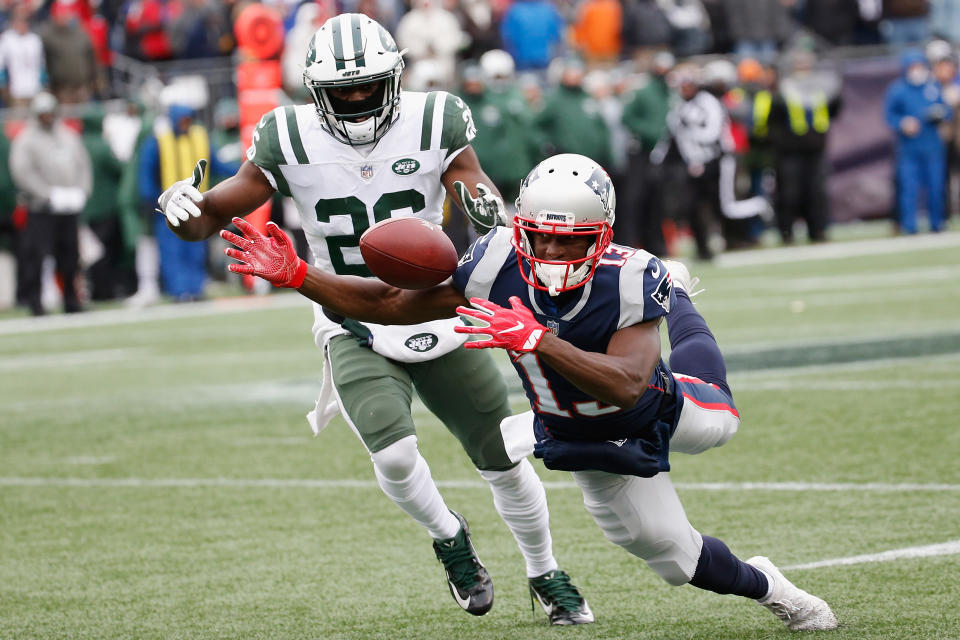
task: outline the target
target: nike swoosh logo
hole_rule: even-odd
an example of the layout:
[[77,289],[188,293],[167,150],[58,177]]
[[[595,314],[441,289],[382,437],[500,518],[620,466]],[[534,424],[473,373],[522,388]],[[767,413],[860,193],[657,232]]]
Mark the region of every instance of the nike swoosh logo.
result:
[[458,591],[456,587],[453,583],[448,581],[451,589],[452,594],[460,607],[465,610],[469,608],[471,597],[469,596],[464,599],[460,597]]
[[651,276],[655,279],[659,277],[660,271],[660,265],[659,261],[654,263],[655,270],[651,270]]
[[548,616],[552,614],[554,610],[555,606],[553,604],[545,602],[535,590],[534,595],[544,611]]
[[524,323],[519,321],[516,325],[510,328],[502,330],[500,333],[503,333],[512,332],[520,330],[524,328]]

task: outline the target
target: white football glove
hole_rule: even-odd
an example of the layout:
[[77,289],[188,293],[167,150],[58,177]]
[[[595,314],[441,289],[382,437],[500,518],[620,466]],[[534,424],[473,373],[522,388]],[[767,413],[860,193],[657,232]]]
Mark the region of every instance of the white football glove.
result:
[[157,212],[163,214],[171,226],[178,227],[182,221],[186,221],[191,217],[199,217],[201,212],[195,203],[200,203],[203,197],[198,188],[202,181],[207,163],[206,159],[201,159],[197,164],[191,177],[177,182],[172,185],[159,196]]
[[509,226],[502,198],[495,194],[487,185],[480,183],[476,184],[477,195],[476,199],[471,195],[463,182],[455,181],[453,186],[461,201],[464,212],[474,226],[478,233],[484,234],[497,226]]

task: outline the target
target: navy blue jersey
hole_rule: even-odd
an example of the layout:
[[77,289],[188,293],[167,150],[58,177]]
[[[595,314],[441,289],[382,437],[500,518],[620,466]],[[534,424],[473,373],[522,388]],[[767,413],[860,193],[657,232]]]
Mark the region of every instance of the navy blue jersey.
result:
[[[467,297],[484,298],[508,308],[510,296],[518,296],[540,322],[554,334],[586,352],[606,352],[611,337],[617,330],[666,315],[675,299],[669,274],[660,260],[648,252],[612,244],[599,262],[593,278],[582,287],[556,298],[527,284],[518,269],[516,253],[511,244],[512,230],[500,227],[478,239],[463,256],[453,277],[453,285]],[[675,406],[672,399],[673,380],[662,359],[652,374],[647,390],[634,407],[624,409],[598,402],[541,361],[535,353],[510,353],[511,361],[522,380],[524,388],[541,428],[554,438],[572,440],[605,440],[648,436],[659,420],[672,421]]]

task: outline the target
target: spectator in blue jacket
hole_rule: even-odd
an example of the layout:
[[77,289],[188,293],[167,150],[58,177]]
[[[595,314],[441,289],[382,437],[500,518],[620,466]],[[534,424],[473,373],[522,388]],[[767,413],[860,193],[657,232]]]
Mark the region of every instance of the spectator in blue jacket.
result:
[[944,208],[946,148],[938,130],[940,124],[953,118],[952,110],[945,104],[940,87],[931,77],[929,65],[923,53],[918,50],[909,50],[902,55],[902,76],[888,88],[885,104],[885,116],[888,124],[897,136],[897,177],[899,181],[899,221],[901,232],[911,234],[917,233],[917,210],[920,191],[925,192],[931,232],[942,231],[944,223]]
[[501,37],[505,48],[514,59],[517,70],[539,70],[546,69],[552,59],[558,55],[563,44],[565,25],[564,19],[549,0],[516,0],[504,15],[501,24]]

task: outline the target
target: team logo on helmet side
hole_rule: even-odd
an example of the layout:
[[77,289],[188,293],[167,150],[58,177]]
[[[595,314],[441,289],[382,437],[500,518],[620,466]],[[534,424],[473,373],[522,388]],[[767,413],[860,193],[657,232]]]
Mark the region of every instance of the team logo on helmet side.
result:
[[585,182],[600,198],[604,208],[607,212],[611,212],[611,195],[613,191],[613,185],[611,180],[606,172],[602,168],[597,166]]

